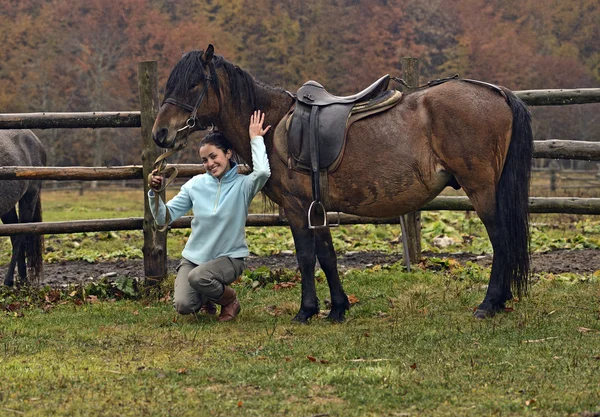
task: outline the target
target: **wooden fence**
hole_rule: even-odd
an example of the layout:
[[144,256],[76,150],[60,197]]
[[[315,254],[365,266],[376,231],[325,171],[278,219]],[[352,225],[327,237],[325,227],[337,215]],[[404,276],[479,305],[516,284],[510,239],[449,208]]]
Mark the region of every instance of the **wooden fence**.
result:
[[[114,167],[0,167],[0,180],[28,179],[97,181],[108,180],[143,179],[151,172],[155,160],[162,151],[156,147],[151,138],[151,131],[158,107],[157,62],[151,61],[138,64],[138,73],[141,111],[111,112],[0,114],[0,129],[100,128],[137,128],[141,127],[142,153],[142,165]],[[154,227],[146,198],[144,218],[130,218],[0,225],[0,237],[26,233],[47,234],[140,229],[144,230],[144,270],[146,279],[160,279],[166,276],[166,233],[158,232]],[[528,106],[539,106],[596,103],[600,101],[600,88],[587,88],[583,89],[514,91]],[[562,140],[551,140],[534,142],[534,158],[600,160],[600,143]],[[531,213],[555,213],[600,214],[600,198],[544,198],[534,197],[529,200]],[[439,196],[425,206],[421,210],[473,210],[467,197],[455,197]],[[264,226],[287,225],[286,220],[280,214],[248,215],[247,226]],[[340,224],[384,224],[399,223],[400,218],[377,219],[340,214]],[[402,62],[404,70],[403,75],[410,85],[418,85],[418,72],[416,60],[404,58]],[[420,238],[418,213],[414,213],[413,230],[408,232],[412,242],[411,258],[420,257]],[[178,167],[180,177],[189,177],[204,172],[202,166],[181,164]],[[192,218],[184,217],[173,223],[172,228],[188,228]],[[145,194],[149,189],[143,180]]]

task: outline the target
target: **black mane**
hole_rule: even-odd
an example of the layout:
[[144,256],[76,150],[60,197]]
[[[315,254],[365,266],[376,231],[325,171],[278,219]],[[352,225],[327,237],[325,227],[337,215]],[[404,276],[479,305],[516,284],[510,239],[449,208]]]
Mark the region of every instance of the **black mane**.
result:
[[[179,62],[174,67],[167,81],[165,92],[165,98],[169,97],[182,98],[195,86],[206,81],[206,73],[202,57],[205,51],[195,50],[185,54]],[[246,102],[250,105],[252,109],[256,109],[256,82],[251,75],[237,66],[226,61],[222,56],[214,55],[213,60],[216,69],[223,67],[227,74],[231,96],[236,99],[237,107],[241,108],[242,103]],[[219,81],[216,74],[211,74],[212,84],[214,88],[218,90],[219,86]]]
[[[280,91],[286,91],[280,88],[271,87],[256,80],[247,72],[238,66],[227,61],[221,56],[215,54],[212,61],[215,68],[223,68],[227,74],[229,84],[230,98],[234,99],[237,107],[240,111],[245,103],[250,107],[252,111],[263,107],[264,103],[258,102],[257,93],[257,87]],[[195,86],[205,81],[206,77],[206,73],[202,57],[205,51],[195,50],[185,54],[180,61],[176,64],[169,77],[166,85],[165,98],[170,97],[181,99]],[[218,91],[219,85],[219,80],[216,74],[211,74],[212,84],[214,88]]]
[[175,66],[170,74],[166,85],[165,94],[165,98],[170,97],[180,98],[185,96],[190,89],[204,81],[206,77],[202,61],[202,57],[203,51],[195,50],[185,54]]

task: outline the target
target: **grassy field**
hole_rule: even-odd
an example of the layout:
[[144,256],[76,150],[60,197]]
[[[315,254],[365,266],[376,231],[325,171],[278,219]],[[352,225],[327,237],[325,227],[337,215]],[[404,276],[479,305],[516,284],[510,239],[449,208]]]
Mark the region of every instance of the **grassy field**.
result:
[[[511,304],[508,311],[484,322],[472,319],[471,312],[483,298],[490,269],[429,258],[410,274],[400,265],[348,271],[342,279],[353,305],[344,324],[332,324],[324,320],[328,288],[319,274],[317,287],[324,311],[307,326],[290,322],[299,307],[300,287],[295,271],[274,271],[260,275],[250,271],[236,286],[243,309],[235,323],[218,324],[211,316],[177,317],[167,295],[173,281],[165,283],[160,293],[145,297],[128,283],[100,283],[86,288],[13,290],[0,287],[0,415],[115,416],[194,416],[198,415],[239,416],[511,416],[515,415],[592,417],[600,412],[600,274],[536,274],[530,297]],[[75,192],[45,192],[43,204],[46,221],[140,216],[143,196],[131,191],[91,192],[80,198]],[[47,236],[45,263],[81,259],[91,261],[141,257],[140,231]],[[537,215],[532,216],[532,248],[537,251],[559,248],[599,248],[600,225],[593,216]],[[445,251],[491,252],[487,238],[478,218],[470,213],[423,212],[423,242],[425,250],[440,251],[430,243],[435,236],[451,236],[457,242]],[[399,226],[360,225],[333,229],[337,251],[366,250],[398,251]],[[288,228],[248,228],[248,240],[252,253],[267,254],[294,249]],[[169,236],[169,252],[177,258],[188,235],[186,230],[173,230]],[[11,249],[6,238],[0,242],[0,263],[6,263]],[[260,200],[252,210],[262,211]]]
[[[590,416],[600,412],[600,311],[598,307],[600,283],[595,276],[567,279],[545,275],[533,287],[532,296],[512,305],[514,310],[484,321],[472,319],[471,311],[482,298],[489,270],[455,265],[443,271],[426,270],[408,274],[397,269],[348,272],[343,282],[354,303],[344,324],[336,326],[319,317],[306,326],[289,322],[298,307],[300,292],[298,283],[269,283],[254,289],[242,282],[236,286],[244,310],[235,323],[219,324],[210,317],[177,317],[168,301],[99,299],[79,292],[20,294],[21,305],[6,309],[0,318],[0,415],[135,415],[378,416],[476,416],[489,415]],[[320,299],[327,299],[326,284],[318,283]]]

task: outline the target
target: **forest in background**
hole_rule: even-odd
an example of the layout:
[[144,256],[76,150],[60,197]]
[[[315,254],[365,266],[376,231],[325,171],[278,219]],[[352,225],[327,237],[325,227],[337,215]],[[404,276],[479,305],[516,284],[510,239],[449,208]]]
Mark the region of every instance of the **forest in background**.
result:
[[[421,82],[454,74],[503,85],[513,90],[600,87],[600,3],[595,0],[262,0],[30,0],[5,0],[1,9],[0,42],[0,112],[68,112],[138,110],[137,69],[138,61],[158,60],[161,93],[169,73],[184,52],[214,44],[217,53],[247,71],[260,81],[294,91],[310,78],[316,80],[338,95],[355,93],[383,74],[401,75],[400,59],[407,56],[419,59]],[[49,166],[92,166],[140,164],[140,129],[53,129],[36,132],[48,149]],[[600,139],[600,104],[533,108],[535,139],[562,139],[595,141]],[[191,147],[172,161],[196,162],[195,150]]]

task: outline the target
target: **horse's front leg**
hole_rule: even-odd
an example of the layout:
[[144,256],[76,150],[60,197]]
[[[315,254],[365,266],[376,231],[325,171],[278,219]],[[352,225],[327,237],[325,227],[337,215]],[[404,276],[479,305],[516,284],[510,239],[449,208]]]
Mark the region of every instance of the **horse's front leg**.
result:
[[315,241],[316,253],[321,267],[326,275],[330,291],[332,307],[328,317],[329,320],[340,322],[345,321],[345,313],[350,307],[348,298],[344,291],[343,287],[340,280],[337,265],[337,259],[334,247],[332,242],[331,233],[329,228],[322,228],[315,231]]
[[303,323],[306,323],[311,317],[319,312],[319,302],[316,292],[314,271],[316,262],[315,247],[315,239],[313,231],[308,229],[307,217],[302,208],[295,208],[285,207],[285,212],[289,222],[295,245],[297,259],[301,275],[301,286],[302,294],[300,310],[296,315],[293,320]]

